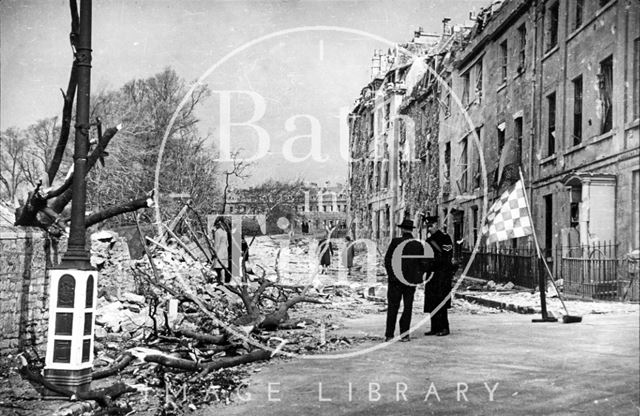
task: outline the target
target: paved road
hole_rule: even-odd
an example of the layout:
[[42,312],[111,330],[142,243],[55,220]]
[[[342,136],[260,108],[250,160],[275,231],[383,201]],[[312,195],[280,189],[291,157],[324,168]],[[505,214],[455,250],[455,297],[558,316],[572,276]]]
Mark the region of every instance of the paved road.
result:
[[[226,408],[202,409],[202,414],[231,415],[431,415],[640,415],[639,314],[609,315],[587,315],[581,324],[531,323],[531,316],[507,313],[494,315],[469,315],[455,314],[450,317],[453,333],[448,337],[426,337],[419,333],[410,343],[396,343],[378,351],[353,357],[330,360],[283,360],[265,367],[251,378],[249,390],[250,400]],[[349,331],[382,334],[383,315],[372,315],[348,322]],[[269,382],[272,388],[269,402]]]

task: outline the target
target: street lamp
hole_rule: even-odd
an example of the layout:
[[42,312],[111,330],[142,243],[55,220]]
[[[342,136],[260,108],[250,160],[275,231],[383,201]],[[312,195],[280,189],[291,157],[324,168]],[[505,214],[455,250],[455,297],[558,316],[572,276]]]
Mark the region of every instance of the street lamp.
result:
[[86,194],[86,183],[85,179],[88,149],[91,63],[91,24],[92,4],[91,0],[81,0],[80,7],[79,35],[75,55],[75,64],[77,68],[78,79],[75,134],[73,192],[70,230],[67,249],[60,264],[50,270],[49,303],[49,320],[44,375],[45,379],[53,384],[66,388],[74,392],[88,391],[90,387],[94,344],[94,323],[97,298],[97,271],[91,266],[89,252],[86,246],[85,208]]

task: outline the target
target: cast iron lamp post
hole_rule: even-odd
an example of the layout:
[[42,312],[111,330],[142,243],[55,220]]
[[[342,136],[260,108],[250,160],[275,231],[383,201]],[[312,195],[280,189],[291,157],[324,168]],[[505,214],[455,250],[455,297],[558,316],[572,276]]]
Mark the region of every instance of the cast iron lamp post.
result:
[[85,209],[86,195],[86,182],[85,178],[88,149],[91,63],[91,24],[92,0],[81,0],[80,11],[79,34],[75,57],[78,75],[74,153],[73,194],[71,212],[71,223],[67,249],[60,264],[50,271],[49,312],[49,321],[44,376],[50,382],[75,392],[86,391],[90,388],[94,343],[94,326],[96,297],[97,271],[91,266],[89,252],[86,246]]

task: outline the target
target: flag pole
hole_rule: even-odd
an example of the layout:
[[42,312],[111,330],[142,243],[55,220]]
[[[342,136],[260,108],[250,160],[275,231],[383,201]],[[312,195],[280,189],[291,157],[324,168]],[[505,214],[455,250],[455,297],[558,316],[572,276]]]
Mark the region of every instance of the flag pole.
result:
[[[528,214],[530,219],[533,237],[538,257],[542,261],[545,266],[546,270],[555,289],[555,285],[552,275],[544,257],[542,255],[538,241],[531,211],[528,199],[524,179],[521,168],[519,168],[520,179],[522,182],[524,192],[523,192]],[[538,273],[539,277],[539,286],[541,305],[541,309],[542,319],[533,319],[532,322],[555,322],[558,320],[554,317],[549,317],[546,306],[546,277],[544,274]],[[560,299],[566,311],[566,307],[561,298]],[[556,287],[556,292],[560,295]]]

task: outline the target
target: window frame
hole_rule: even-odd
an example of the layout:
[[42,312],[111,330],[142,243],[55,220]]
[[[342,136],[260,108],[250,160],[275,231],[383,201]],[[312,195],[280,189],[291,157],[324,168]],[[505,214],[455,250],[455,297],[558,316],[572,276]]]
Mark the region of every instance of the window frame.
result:
[[507,83],[508,71],[508,41],[509,40],[505,39],[499,44],[500,52],[501,76],[501,85]]
[[582,122],[583,116],[583,101],[584,87],[582,74],[581,74],[572,80],[573,94],[573,115],[572,138],[573,147],[581,144],[583,139],[583,126]]
[[546,95],[547,101],[547,156],[551,156],[555,154],[556,149],[557,109],[557,99],[556,90]]
[[527,42],[526,37],[527,34],[526,23],[522,23],[518,28],[519,43],[519,47],[518,72],[524,72],[526,65],[526,46]]
[[548,52],[549,51],[558,45],[559,35],[558,37],[559,25],[559,1],[556,1],[548,7],[547,12],[549,17],[548,21],[546,46],[545,50]]

